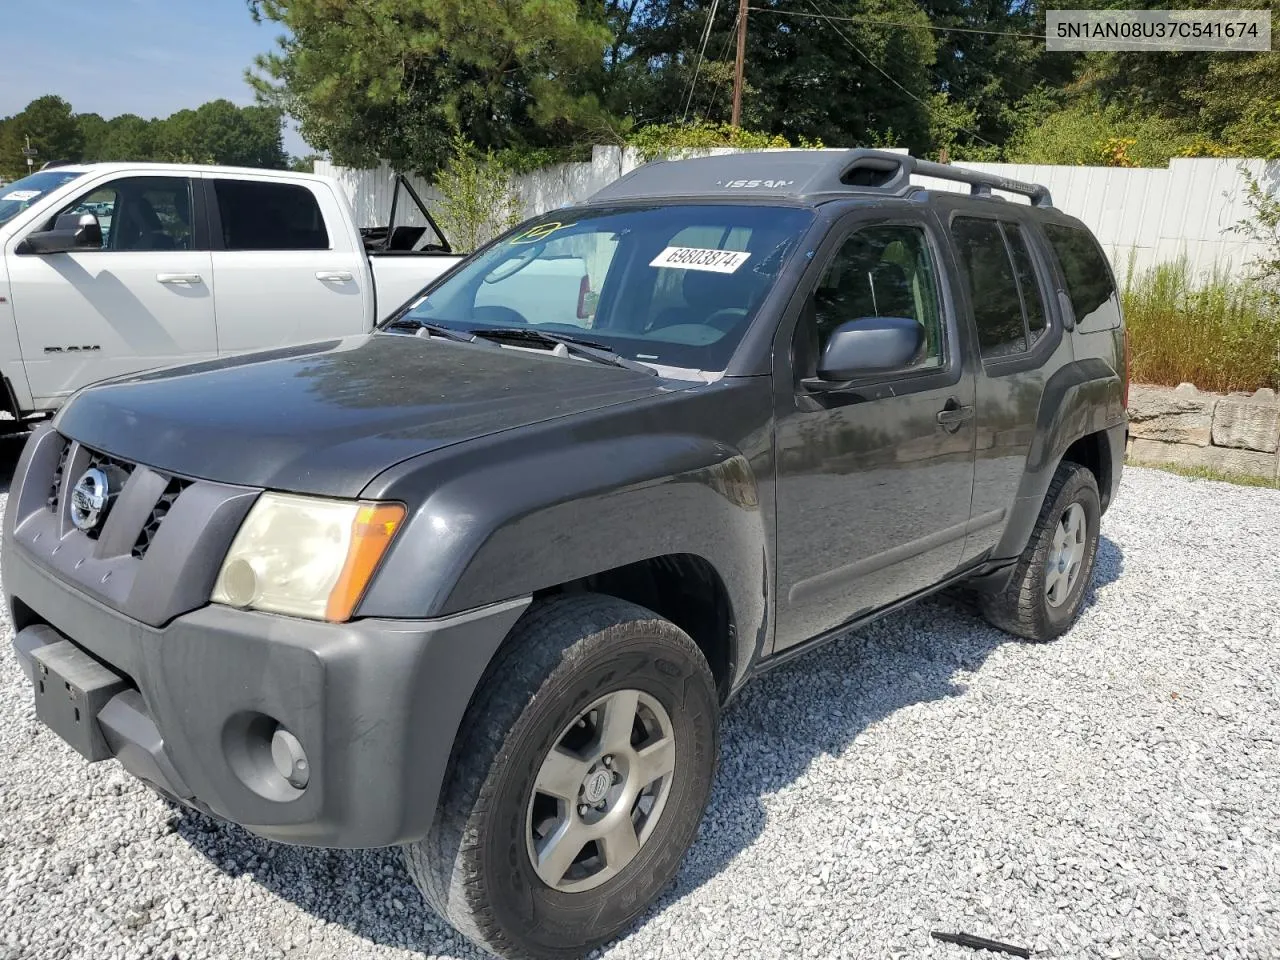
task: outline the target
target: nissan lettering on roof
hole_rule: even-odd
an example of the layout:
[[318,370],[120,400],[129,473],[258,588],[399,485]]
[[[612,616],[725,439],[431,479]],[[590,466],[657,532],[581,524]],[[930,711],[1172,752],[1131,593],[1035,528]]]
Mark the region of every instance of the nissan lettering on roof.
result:
[[730,189],[751,189],[763,187],[769,189],[781,189],[793,185],[794,180],[766,179],[739,179],[728,181],[717,181],[715,185]]

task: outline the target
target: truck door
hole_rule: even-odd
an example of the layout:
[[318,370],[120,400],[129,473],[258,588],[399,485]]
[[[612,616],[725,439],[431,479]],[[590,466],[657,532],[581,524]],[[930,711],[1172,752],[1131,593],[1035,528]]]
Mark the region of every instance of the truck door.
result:
[[971,214],[968,210],[951,215],[949,229],[957,257],[967,311],[973,317],[982,367],[976,386],[977,436],[973,513],[964,552],[966,560],[979,559],[999,542],[1015,501],[1035,434],[1038,412],[1047,379],[1065,360],[1052,358],[1060,350],[1069,359],[1071,343],[1062,337],[1060,322],[1049,323],[1049,269],[1032,238],[1029,227],[1012,218]]
[[[854,214],[818,254],[807,294],[790,336],[785,322],[775,345],[774,382],[776,411],[777,595],[776,649],[783,649],[939,582],[959,566],[970,511],[974,447],[974,375],[960,344],[934,221],[919,213],[878,219],[871,214]],[[925,327],[925,347],[911,368],[883,379],[825,389],[806,386],[831,330],[844,322],[870,316],[910,317]]]
[[218,349],[214,321],[214,286],[200,200],[190,178],[179,176],[126,176],[94,185],[60,212],[94,213],[102,229],[102,249],[51,254],[19,253],[11,247],[7,262],[16,326],[35,408],[54,407],[79,387],[96,380],[178,362],[213,357]]
[[355,231],[344,218],[330,189],[316,181],[289,182],[280,178],[206,174],[204,181],[211,217],[213,271],[219,288],[215,301],[220,353],[227,354],[368,332],[372,325],[372,292],[368,262]]

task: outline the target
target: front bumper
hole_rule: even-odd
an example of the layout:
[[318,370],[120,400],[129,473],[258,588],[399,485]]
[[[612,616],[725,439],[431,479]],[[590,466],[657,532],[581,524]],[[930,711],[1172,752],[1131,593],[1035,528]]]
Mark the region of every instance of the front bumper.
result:
[[[277,841],[318,846],[369,847],[410,842],[425,835],[433,817],[454,740],[472,693],[491,657],[530,601],[519,599],[436,620],[404,621],[366,619],[344,624],[323,623],[207,605],[157,627],[132,619],[70,586],[30,558],[5,526],[2,565],[15,630],[14,647],[29,679],[59,660],[102,667],[74,705],[94,714],[82,742],[72,742],[85,753],[116,757],[134,774],[181,801]],[[277,723],[293,734],[306,751],[311,777],[302,791],[291,786],[270,764],[269,738]]]

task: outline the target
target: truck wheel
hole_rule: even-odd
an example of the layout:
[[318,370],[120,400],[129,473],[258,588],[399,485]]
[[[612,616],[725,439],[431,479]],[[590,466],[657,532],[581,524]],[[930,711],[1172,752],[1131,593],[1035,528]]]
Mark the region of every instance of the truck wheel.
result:
[[1098,546],[1101,510],[1096,480],[1089,468],[1065,460],[1057,468],[1029,541],[1003,592],[981,596],[982,613],[992,625],[1025,639],[1041,642],[1052,640],[1067,630],[1077,617],[1092,573]]
[[704,812],[718,754],[718,701],[713,677],[699,649],[682,630],[643,607],[600,594],[559,596],[529,609],[487,671],[462,723],[430,834],[404,849],[407,866],[429,905],[464,935],[495,954],[509,958],[573,958],[617,936],[640,915],[673,877]]

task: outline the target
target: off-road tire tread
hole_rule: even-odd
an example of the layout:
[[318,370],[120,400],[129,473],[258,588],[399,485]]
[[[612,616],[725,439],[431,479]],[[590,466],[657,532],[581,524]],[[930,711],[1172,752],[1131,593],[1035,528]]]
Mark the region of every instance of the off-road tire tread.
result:
[[[586,593],[560,595],[530,608],[490,663],[463,720],[442,788],[440,802],[430,833],[422,841],[402,847],[407,869],[429,906],[464,936],[503,958],[532,956],[505,935],[483,893],[483,878],[479,867],[482,839],[476,826],[484,821],[492,798],[488,778],[493,769],[512,760],[503,745],[520,716],[553,672],[583,659],[589,644],[608,643],[612,632],[624,624],[644,622],[654,635],[680,646],[704,674],[703,680],[713,692],[716,684],[701,652],[684,631],[644,607],[606,595]],[[637,904],[636,916],[648,908],[648,903]],[[578,956],[579,950],[566,950],[565,957]]]
[[[1091,487],[1096,499],[1098,495],[1096,479],[1089,468],[1071,461],[1063,461],[1058,466],[1047,491],[1030,538],[1004,590],[997,593],[982,594],[979,598],[980,609],[985,619],[994,626],[1016,636],[1035,642],[1049,642],[1063,631],[1051,629],[1044,615],[1043,587],[1032,566],[1040,555],[1043,540],[1051,535],[1062,511],[1061,497],[1065,491],[1074,493],[1077,486]],[[1092,576],[1092,558],[1085,575]]]

